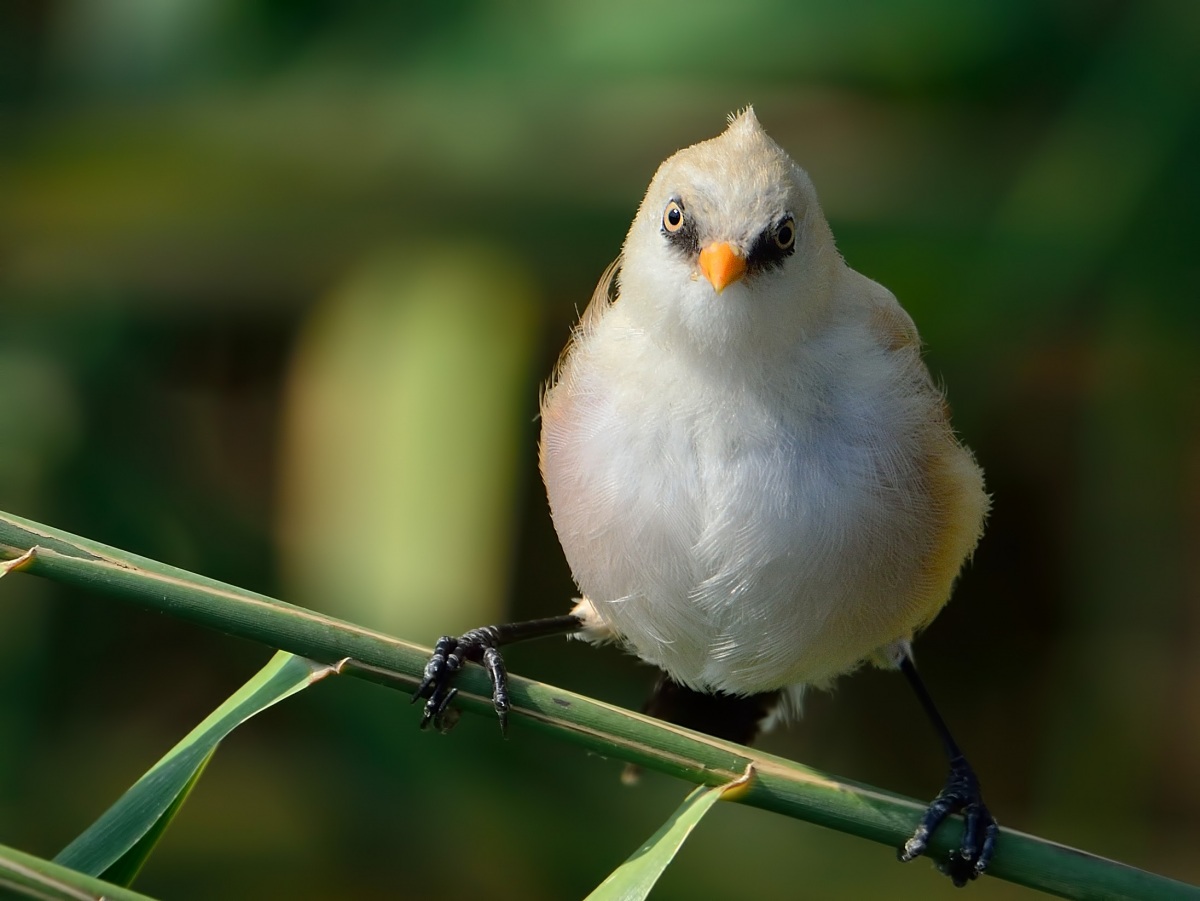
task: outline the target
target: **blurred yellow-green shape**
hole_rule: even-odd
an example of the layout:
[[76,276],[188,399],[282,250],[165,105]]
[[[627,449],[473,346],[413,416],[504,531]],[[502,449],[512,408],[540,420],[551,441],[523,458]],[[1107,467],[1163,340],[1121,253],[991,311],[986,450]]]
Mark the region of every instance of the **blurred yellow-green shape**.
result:
[[530,369],[539,320],[532,281],[500,248],[449,243],[398,247],[368,257],[312,311],[304,325],[290,371],[282,452],[281,542],[283,567],[291,599],[388,631],[431,641],[439,634],[498,618],[509,579],[518,455],[535,453],[526,440],[536,382]]

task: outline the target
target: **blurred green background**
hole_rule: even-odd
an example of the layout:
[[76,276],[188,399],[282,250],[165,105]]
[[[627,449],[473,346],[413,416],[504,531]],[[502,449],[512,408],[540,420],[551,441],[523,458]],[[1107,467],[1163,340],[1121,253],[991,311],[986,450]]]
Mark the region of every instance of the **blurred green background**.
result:
[[[653,169],[673,150],[720,132],[727,113],[751,101],[767,129],[812,175],[848,263],[893,289],[918,322],[962,433],[986,469],[995,505],[988,532],[952,603],[917,645],[923,673],[978,769],[1000,822],[1187,880],[1200,881],[1200,235],[1200,5],[1193,2],[987,2],[502,3],[389,4],[324,0],[16,0],[0,6],[0,509],[420,641],[486,622],[565,612],[574,588],[553,534],[536,470],[536,394],[604,265],[615,255]],[[338,679],[268,712],[228,740],[137,887],[165,898],[366,897],[581,898],[661,823],[687,787],[651,774],[634,790],[618,784],[619,766],[515,726],[505,743],[492,721],[467,716],[451,738],[421,733],[402,695]],[[269,656],[267,650],[27,577],[0,587],[0,842],[51,856]],[[899,867],[891,850],[761,812],[721,804],[702,825],[660,885],[659,898],[958,898],[926,862]],[[927,799],[943,780],[941,754],[902,678],[865,670],[810,701],[805,719],[764,746],[834,773]],[[511,650],[512,670],[636,708],[653,674],[619,653],[553,640]],[[975,899],[1030,897],[1024,890],[988,879],[968,890]]]

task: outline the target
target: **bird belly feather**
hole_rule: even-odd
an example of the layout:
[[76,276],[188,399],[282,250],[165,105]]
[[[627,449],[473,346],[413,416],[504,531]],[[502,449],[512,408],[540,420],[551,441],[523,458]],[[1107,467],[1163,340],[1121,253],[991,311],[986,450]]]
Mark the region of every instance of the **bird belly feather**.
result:
[[[704,378],[705,369],[663,353],[643,332],[624,323],[615,308],[593,334],[581,337],[543,404],[542,466],[554,522],[577,584],[600,619],[630,650],[692,688],[747,694],[803,683],[824,684],[929,622],[945,602],[959,567],[977,539],[986,502],[978,469],[932,408],[942,403],[917,357],[857,351],[853,367],[836,373],[804,365],[802,354],[789,365],[781,389],[790,402],[766,396],[770,383]],[[922,367],[910,379],[894,367]]]

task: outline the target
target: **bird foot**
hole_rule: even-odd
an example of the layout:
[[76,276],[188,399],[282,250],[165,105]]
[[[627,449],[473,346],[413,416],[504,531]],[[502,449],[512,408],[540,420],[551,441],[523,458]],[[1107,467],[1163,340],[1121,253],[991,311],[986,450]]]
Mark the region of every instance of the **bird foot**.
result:
[[998,835],[999,827],[983,801],[978,779],[969,763],[961,756],[957,756],[951,761],[949,774],[945,786],[929,806],[912,836],[898,852],[899,860],[907,862],[926,852],[929,839],[946,818],[955,813],[961,813],[966,823],[961,847],[950,852],[946,861],[936,863],[938,870],[949,877],[960,888],[984,873],[990,862]]
[[429,660],[425,667],[422,680],[415,692],[412,701],[426,700],[419,728],[424,729],[432,722],[439,731],[448,732],[458,719],[448,707],[459,691],[452,684],[457,674],[468,661],[482,664],[488,673],[492,686],[493,705],[499,719],[502,733],[506,733],[509,704],[507,688],[507,672],[498,645],[499,637],[496,627],[489,626],[471,630],[459,637],[444,636],[439,639]]

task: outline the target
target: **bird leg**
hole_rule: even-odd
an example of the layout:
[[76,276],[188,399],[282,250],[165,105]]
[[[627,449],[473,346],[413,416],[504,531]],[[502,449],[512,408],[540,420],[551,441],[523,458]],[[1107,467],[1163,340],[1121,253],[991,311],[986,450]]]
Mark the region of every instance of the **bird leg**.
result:
[[423,677],[411,701],[426,700],[420,726],[423,730],[431,721],[440,731],[447,731],[451,724],[444,721],[447,709],[458,691],[451,683],[467,661],[483,664],[492,684],[493,705],[499,719],[502,732],[506,733],[508,712],[510,708],[507,690],[507,672],[499,649],[501,645],[576,631],[584,626],[581,618],[573,614],[513,623],[487,626],[471,630],[458,637],[446,635],[439,639],[424,670]]
[[983,873],[991,860],[999,830],[997,823],[984,803],[977,776],[955,741],[918,674],[911,657],[905,656],[900,663],[900,668],[909,681],[929,719],[942,740],[949,762],[950,771],[944,787],[927,809],[913,835],[897,853],[902,862],[910,861],[926,851],[929,839],[943,821],[952,813],[961,813],[966,824],[961,848],[950,852],[948,860],[937,864],[939,870],[950,877],[956,886],[963,886]]

